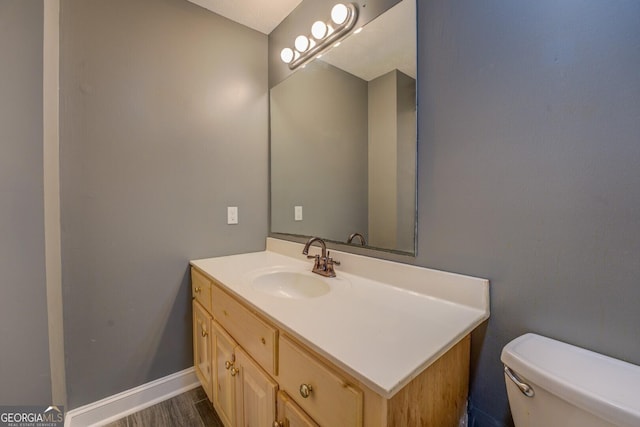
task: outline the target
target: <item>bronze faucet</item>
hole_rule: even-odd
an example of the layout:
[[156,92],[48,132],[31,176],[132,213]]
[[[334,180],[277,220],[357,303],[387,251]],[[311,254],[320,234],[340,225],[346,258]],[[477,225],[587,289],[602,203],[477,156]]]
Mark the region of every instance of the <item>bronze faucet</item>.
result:
[[361,247],[366,245],[366,242],[364,237],[362,234],[355,232],[350,235],[347,241],[347,244],[352,244],[352,242],[356,237],[359,238]]
[[[337,277],[334,269],[334,265],[340,265],[340,262],[332,259],[329,255],[331,254],[327,251],[325,242],[320,238],[316,237],[312,237],[306,243],[302,252],[303,255],[307,255],[307,258],[315,260],[312,272],[319,274],[326,277]],[[321,247],[321,255],[308,255],[309,248],[314,242],[318,242]]]

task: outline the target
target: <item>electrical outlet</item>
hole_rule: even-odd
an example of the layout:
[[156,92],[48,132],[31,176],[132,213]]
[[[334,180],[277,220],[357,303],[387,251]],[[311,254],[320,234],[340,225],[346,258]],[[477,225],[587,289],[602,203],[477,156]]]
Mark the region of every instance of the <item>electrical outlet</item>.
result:
[[238,207],[232,206],[231,206],[227,208],[227,224],[231,225],[236,224],[238,224]]
[[294,220],[297,221],[302,221],[303,219],[303,207],[301,206],[295,206],[294,209]]

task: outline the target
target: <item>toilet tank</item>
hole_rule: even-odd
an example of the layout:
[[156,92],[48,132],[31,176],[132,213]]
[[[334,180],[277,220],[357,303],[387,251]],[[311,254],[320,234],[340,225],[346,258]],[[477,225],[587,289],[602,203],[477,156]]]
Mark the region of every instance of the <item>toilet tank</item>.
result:
[[534,334],[527,334],[517,338],[505,346],[502,352],[501,359],[505,366],[522,382],[530,386],[534,392],[532,397],[526,396],[508,375],[505,368],[505,379],[511,410],[516,427],[640,427],[640,366],[635,365],[561,342]]

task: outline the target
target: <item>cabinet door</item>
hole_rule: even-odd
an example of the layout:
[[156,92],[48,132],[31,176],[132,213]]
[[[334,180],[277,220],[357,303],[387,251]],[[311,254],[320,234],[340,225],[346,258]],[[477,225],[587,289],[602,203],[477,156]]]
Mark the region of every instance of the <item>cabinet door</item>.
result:
[[319,427],[319,425],[310,418],[284,391],[279,391],[277,397],[278,426],[283,427]]
[[270,378],[245,352],[241,347],[237,347],[235,353],[236,359],[235,364],[237,376],[236,391],[237,418],[238,426],[247,427],[258,427],[271,426],[276,418],[276,394],[278,387],[277,383]]
[[215,321],[212,321],[213,326],[214,366],[214,385],[213,389],[214,395],[213,404],[216,411],[226,427],[234,427],[237,425],[236,420],[236,407],[235,402],[236,396],[235,369],[234,365],[235,361],[234,351],[237,344]]
[[193,301],[193,334],[194,356],[194,363],[196,374],[202,386],[210,400],[213,400],[213,372],[211,364],[212,360],[211,331],[212,318],[197,301]]

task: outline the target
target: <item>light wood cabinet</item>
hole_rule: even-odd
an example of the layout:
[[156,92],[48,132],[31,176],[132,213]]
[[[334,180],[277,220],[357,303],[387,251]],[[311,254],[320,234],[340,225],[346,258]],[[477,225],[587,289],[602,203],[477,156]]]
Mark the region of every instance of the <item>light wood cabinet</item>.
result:
[[[250,427],[271,426],[276,418],[276,395],[279,385],[253,358],[265,364],[271,373],[276,372],[275,356],[277,345],[277,330],[249,311],[200,272],[192,268],[194,363],[197,376],[225,427],[245,426]],[[238,342],[242,343],[251,351],[251,357]],[[229,333],[228,329],[234,331],[235,337]]]
[[387,426],[458,427],[465,418],[468,389],[470,336],[464,338],[390,398],[385,398],[310,349],[279,325],[267,320],[264,315],[229,292],[213,278],[192,267],[192,287],[194,299],[194,352],[196,372],[221,419],[226,427],[261,427],[266,426],[297,427],[382,427]]

